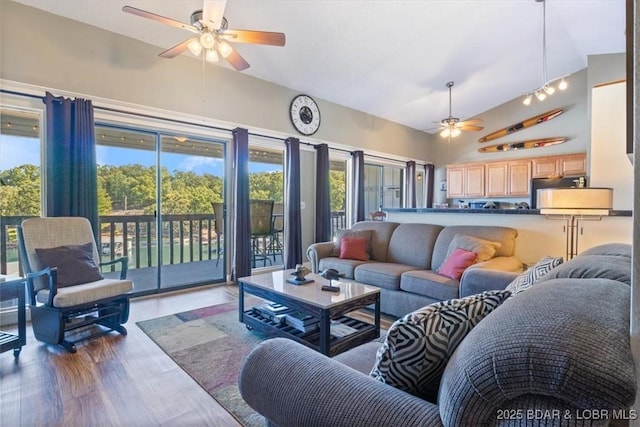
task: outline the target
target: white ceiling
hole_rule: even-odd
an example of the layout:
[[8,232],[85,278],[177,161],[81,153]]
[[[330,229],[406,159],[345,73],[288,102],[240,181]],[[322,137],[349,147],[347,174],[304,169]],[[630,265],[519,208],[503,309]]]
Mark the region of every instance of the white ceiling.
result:
[[[388,119],[419,130],[434,127],[432,123],[448,116],[448,93],[445,83],[453,79],[453,115],[466,120],[542,85],[542,3],[530,0],[228,0],[225,12],[230,28],[285,32],[287,46],[279,47],[236,44],[236,48],[252,66],[243,73],[288,87],[300,92]],[[547,0],[547,69],[549,78],[586,68],[587,55],[624,52],[625,0]],[[128,5],[188,23],[191,12],[202,8],[202,0],[13,0],[158,46],[158,53],[189,37],[191,33],[122,12],[122,6]]]

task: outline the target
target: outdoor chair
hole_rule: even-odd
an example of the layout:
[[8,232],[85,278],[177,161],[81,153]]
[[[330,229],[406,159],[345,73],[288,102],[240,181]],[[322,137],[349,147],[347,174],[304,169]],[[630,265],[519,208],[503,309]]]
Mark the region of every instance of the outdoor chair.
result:
[[283,247],[282,243],[281,236],[284,230],[284,207],[283,203],[275,203],[273,209],[273,220],[271,241],[269,247],[269,252],[273,257],[274,263],[277,255],[283,255]]
[[[126,256],[101,264],[100,258],[91,225],[87,219],[80,217],[56,217],[52,218],[33,218],[24,220],[18,228],[19,248],[23,269],[27,279],[27,296],[29,300],[32,326],[36,339],[49,344],[59,345],[72,353],[76,351],[75,343],[101,336],[114,331],[126,336],[127,331],[123,325],[129,318],[129,295],[134,283],[126,279],[128,260]],[[104,278],[99,267],[112,266],[120,264],[119,279]]]
[[386,212],[382,211],[376,211],[370,213],[370,219],[373,221],[385,221],[386,219]]
[[268,248],[267,239],[271,239],[273,232],[273,214],[274,200],[250,200],[250,218],[251,238],[252,260],[252,267],[256,267],[256,260],[262,259],[265,267],[268,260],[271,265],[272,263],[268,255]]
[[223,203],[218,202],[216,203],[212,203],[215,219],[216,246],[217,255],[216,264],[217,268],[220,258],[220,254],[224,253],[224,249],[221,245],[221,237],[224,233],[224,207]]

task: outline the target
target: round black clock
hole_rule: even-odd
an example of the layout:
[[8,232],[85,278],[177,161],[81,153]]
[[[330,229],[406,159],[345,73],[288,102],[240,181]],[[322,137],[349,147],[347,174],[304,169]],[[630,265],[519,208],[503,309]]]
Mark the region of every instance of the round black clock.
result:
[[312,135],[317,131],[320,125],[320,112],[317,104],[309,95],[298,95],[292,99],[290,106],[290,118],[293,125],[300,134],[307,135]]

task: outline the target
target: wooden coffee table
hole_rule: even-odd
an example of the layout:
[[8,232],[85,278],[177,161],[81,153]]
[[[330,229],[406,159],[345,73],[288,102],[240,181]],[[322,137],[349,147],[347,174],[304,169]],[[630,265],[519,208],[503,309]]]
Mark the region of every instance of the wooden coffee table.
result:
[[[273,335],[289,338],[308,346],[328,356],[333,356],[363,343],[368,342],[380,336],[380,290],[374,287],[366,286],[351,280],[333,281],[334,286],[340,287],[340,293],[321,291],[322,285],[328,284],[328,280],[314,274],[308,274],[305,278],[315,280],[311,283],[298,286],[285,281],[291,277],[292,270],[279,271],[245,277],[238,279],[239,289],[239,320],[248,327]],[[320,319],[318,330],[305,333],[287,325],[281,325],[262,316],[250,308],[245,309],[244,302],[245,293],[254,295],[274,303],[279,303],[297,311],[314,316]],[[374,325],[348,316],[348,312],[374,304]],[[342,337],[331,336],[331,320],[353,327],[356,331]]]

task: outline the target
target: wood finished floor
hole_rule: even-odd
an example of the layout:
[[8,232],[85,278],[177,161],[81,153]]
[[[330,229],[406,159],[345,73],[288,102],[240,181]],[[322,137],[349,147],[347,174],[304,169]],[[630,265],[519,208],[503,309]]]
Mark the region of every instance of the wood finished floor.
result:
[[[114,333],[99,339],[78,344],[78,353],[70,354],[57,347],[49,346],[36,341],[28,324],[27,342],[16,364],[11,351],[0,354],[0,426],[239,426],[240,424],[136,326],[135,322],[211,305],[237,300],[237,287],[233,285],[221,285],[132,300],[130,317],[127,324],[128,336],[124,337]],[[382,327],[387,329],[391,321],[383,318]],[[371,318],[365,313],[360,316]]]

